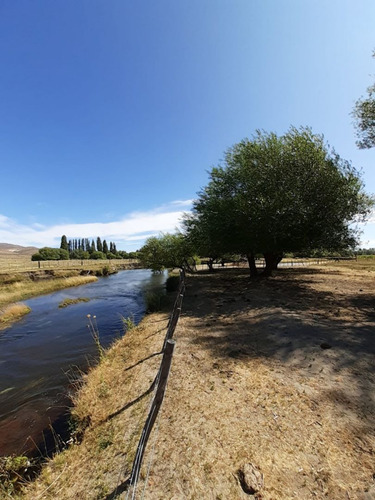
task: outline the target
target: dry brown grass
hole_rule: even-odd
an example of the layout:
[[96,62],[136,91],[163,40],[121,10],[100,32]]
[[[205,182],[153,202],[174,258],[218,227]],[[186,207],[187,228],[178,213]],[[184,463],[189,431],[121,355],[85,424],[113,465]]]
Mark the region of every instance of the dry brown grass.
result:
[[18,320],[30,312],[31,308],[21,303],[14,303],[16,304],[11,304],[0,309],[0,330],[5,328],[13,322]]
[[75,405],[72,417],[78,434],[85,432],[81,444],[75,444],[48,463],[39,479],[25,490],[22,497],[34,500],[38,498],[49,499],[61,498],[68,499],[101,499],[116,490],[121,491],[121,484],[128,477],[135,451],[147,413],[151,396],[148,392],[161,362],[158,354],[161,349],[167,323],[167,314],[159,313],[146,317],[140,326],[132,329],[108,351],[102,363],[84,377],[84,383],[75,398]]
[[59,307],[60,308],[65,308],[71,305],[72,305],[84,302],[89,302],[90,300],[89,298],[85,297],[79,297],[81,298],[70,299],[72,298],[67,298],[60,302]]
[[[177,342],[165,401],[161,411],[160,428],[156,427],[146,452],[139,491],[146,487],[145,498],[150,500],[181,499],[249,499],[242,489],[237,476],[238,469],[250,461],[264,473],[264,486],[258,498],[265,500],[294,499],[366,500],[374,497],[375,443],[374,289],[375,273],[328,266],[320,269],[314,268],[281,271],[269,280],[249,281],[247,272],[237,270],[189,276],[183,311],[175,336]],[[78,422],[89,423],[81,445],[75,445],[49,463],[39,480],[25,491],[24,499],[44,498],[85,499],[103,498],[120,491],[129,472],[134,452],[147,411],[149,395],[126,408],[127,404],[146,392],[156,372],[160,359],[155,353],[160,349],[166,323],[165,315],[157,314],[147,317],[141,328],[132,330],[112,348],[101,365],[90,373],[78,396],[74,413]],[[145,477],[155,441],[155,454],[147,484]],[[322,342],[331,345],[330,349],[321,349]]]
[[42,261],[31,261],[30,256],[26,256],[14,254],[8,255],[0,255],[0,273],[18,273],[42,270],[67,270],[71,269],[88,270],[95,270],[109,265],[117,269],[123,269],[130,268],[138,263],[138,261],[133,259],[94,260],[80,260]]
[[0,306],[27,299],[31,297],[50,293],[57,290],[77,286],[95,281],[99,279],[94,276],[72,276],[65,278],[46,279],[39,281],[34,281],[30,279],[23,281],[18,281],[8,284],[3,284],[0,288]]

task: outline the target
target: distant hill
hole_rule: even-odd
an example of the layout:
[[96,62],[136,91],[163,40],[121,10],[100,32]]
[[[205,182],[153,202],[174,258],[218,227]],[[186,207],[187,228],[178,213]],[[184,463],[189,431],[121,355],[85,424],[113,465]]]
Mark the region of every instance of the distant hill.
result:
[[23,246],[6,243],[0,243],[0,256],[4,257],[5,256],[12,256],[16,255],[23,256],[30,256],[35,253],[38,252],[38,248],[30,246],[31,247],[25,247]]

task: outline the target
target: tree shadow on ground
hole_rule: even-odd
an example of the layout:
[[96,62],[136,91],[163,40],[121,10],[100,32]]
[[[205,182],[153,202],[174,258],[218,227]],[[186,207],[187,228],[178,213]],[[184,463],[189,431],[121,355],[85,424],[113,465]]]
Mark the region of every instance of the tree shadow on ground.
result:
[[[323,269],[302,268],[304,269],[280,270],[272,279],[250,280],[246,270],[224,270],[219,273],[192,276],[188,279],[183,314],[196,320],[197,334],[194,341],[204,348],[212,350],[216,358],[236,359],[243,361],[256,358],[274,359],[290,370],[299,369],[304,377],[316,377],[322,383],[321,390],[322,397],[351,411],[359,412],[374,425],[375,409],[374,395],[375,381],[375,294],[362,291],[360,278],[353,278],[348,290],[342,290],[342,274],[338,271]],[[203,324],[208,335],[199,336],[199,327]],[[342,378],[342,383],[336,383],[333,379]],[[327,279],[333,288],[327,290]]]

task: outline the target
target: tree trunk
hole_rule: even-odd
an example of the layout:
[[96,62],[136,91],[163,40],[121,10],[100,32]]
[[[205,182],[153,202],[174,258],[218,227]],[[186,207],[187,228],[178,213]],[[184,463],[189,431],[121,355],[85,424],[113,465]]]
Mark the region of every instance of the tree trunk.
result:
[[247,257],[250,270],[250,277],[255,277],[259,274],[258,273],[255,262],[255,257],[253,253],[249,253],[248,255],[247,253]]
[[265,276],[271,276],[273,271],[276,270],[279,263],[282,259],[283,257],[282,253],[274,252],[276,253],[265,253],[264,252],[265,266],[264,270],[262,274]]
[[208,268],[209,266],[209,271],[212,272],[214,271],[213,265],[214,259],[210,258],[207,262]]
[[187,260],[188,259],[184,259],[182,266],[180,266],[181,269],[185,271],[185,270],[190,273],[194,273],[195,272],[190,265]]

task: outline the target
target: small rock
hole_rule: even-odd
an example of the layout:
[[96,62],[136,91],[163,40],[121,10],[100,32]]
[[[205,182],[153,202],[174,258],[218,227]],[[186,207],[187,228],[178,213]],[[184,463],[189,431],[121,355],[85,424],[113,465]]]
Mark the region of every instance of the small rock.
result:
[[320,343],[320,347],[323,349],[329,349],[333,347],[329,344],[324,342],[321,345]]
[[263,486],[264,482],[263,475],[257,467],[251,463],[246,463],[237,471],[237,475],[241,486],[244,492],[248,494],[253,495],[259,491]]

